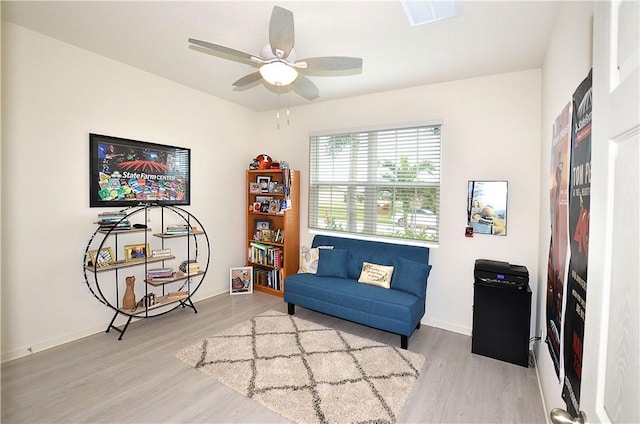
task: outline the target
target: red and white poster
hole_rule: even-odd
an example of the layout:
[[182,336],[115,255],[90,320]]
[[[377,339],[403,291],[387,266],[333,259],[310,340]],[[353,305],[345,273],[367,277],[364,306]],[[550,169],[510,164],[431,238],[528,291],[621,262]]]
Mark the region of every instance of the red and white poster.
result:
[[571,123],[571,103],[567,103],[555,121],[553,127],[551,156],[550,207],[550,215],[551,233],[547,277],[546,322],[546,340],[558,379],[560,379],[561,361],[561,335],[563,312],[563,304],[567,271],[569,235],[568,230],[569,170],[569,166]]
[[570,257],[566,293],[566,308],[564,328],[564,364],[565,372],[562,396],[567,405],[567,409],[574,417],[578,415],[579,407],[585,315],[586,311],[588,250],[590,211],[591,161],[592,85],[592,72],[586,78],[572,95],[573,120],[571,138],[571,165],[569,211]]

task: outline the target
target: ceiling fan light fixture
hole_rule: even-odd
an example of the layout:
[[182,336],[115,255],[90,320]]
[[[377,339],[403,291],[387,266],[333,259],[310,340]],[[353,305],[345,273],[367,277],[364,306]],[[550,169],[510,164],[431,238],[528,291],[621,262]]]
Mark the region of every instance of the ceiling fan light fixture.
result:
[[269,83],[276,86],[285,86],[294,82],[298,76],[298,72],[292,67],[281,61],[274,61],[274,62],[266,64],[260,67],[259,71],[264,80]]

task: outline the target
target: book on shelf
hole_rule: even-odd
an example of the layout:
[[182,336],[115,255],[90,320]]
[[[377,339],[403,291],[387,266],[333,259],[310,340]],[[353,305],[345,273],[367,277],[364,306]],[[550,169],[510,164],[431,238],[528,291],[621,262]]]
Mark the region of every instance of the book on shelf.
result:
[[200,270],[197,261],[193,260],[185,260],[180,264],[179,269],[182,272],[186,274],[194,274],[199,272]]
[[153,269],[147,269],[147,280],[156,282],[161,281],[169,281],[173,279],[175,275],[172,268],[157,268]]
[[264,245],[256,246],[251,242],[248,252],[248,256],[250,261],[257,264],[267,265],[279,268],[283,266],[283,252],[282,248],[274,246],[268,246]]
[[189,232],[189,225],[187,224],[172,224],[167,225],[165,234],[188,234]]
[[147,281],[150,282],[169,282],[174,280],[176,276],[172,275],[171,276],[165,277],[157,277],[149,278],[148,276]]
[[268,269],[256,268],[254,271],[254,284],[271,288],[277,290],[282,290],[283,273],[283,269],[274,269],[270,270]]
[[118,231],[129,230],[133,227],[129,221],[122,221],[116,224],[114,223],[106,223],[108,224],[102,223],[100,224],[99,229],[103,231],[109,231],[107,230]]
[[126,218],[127,214],[122,212],[105,212],[98,214],[98,224],[116,224],[125,218]]
[[251,241],[250,246],[261,250],[265,250],[269,247],[267,245],[260,243],[254,242],[252,242]]

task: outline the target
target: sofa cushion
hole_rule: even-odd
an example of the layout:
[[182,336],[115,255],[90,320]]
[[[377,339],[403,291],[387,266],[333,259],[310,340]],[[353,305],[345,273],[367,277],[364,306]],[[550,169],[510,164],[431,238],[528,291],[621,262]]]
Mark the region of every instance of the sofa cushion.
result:
[[348,278],[347,277],[348,251],[343,249],[319,249],[318,269],[316,275],[326,277]]
[[303,273],[316,274],[318,265],[319,249],[333,249],[333,246],[319,246],[314,248],[310,248],[306,246],[301,246],[300,259],[300,268],[298,272]]
[[325,277],[309,274],[293,274],[286,278],[284,301],[297,305],[388,331],[406,335],[411,335],[424,313],[424,301],[412,294],[399,290],[389,290],[376,286],[358,283],[352,279]]
[[[387,258],[389,261],[396,257],[402,257],[409,260],[424,263],[429,263],[429,249],[425,247],[364,240],[318,234],[313,239],[312,247],[316,247],[324,245],[331,245],[338,249],[346,249],[355,252],[370,253],[383,258]],[[392,263],[382,262],[371,258],[365,261],[387,265],[392,265]],[[361,270],[358,270],[356,274],[352,278],[357,279]],[[360,261],[360,267],[362,262]]]
[[357,282],[374,285],[388,289],[390,288],[391,281],[394,268],[393,266],[387,266],[375,264],[367,262],[363,262],[362,271]]
[[431,265],[408,260],[400,257],[394,259],[395,267],[393,277],[392,276],[391,288],[413,294],[421,298],[425,297],[426,283],[431,269]]
[[299,272],[304,273],[309,273],[314,274],[317,272],[318,260],[319,253],[317,248],[309,248],[305,246],[301,246],[300,257],[300,267]]

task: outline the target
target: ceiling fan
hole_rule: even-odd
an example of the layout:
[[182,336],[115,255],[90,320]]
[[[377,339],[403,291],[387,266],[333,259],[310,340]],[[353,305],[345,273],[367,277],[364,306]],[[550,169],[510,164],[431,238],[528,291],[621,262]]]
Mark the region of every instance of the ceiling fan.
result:
[[321,57],[315,57],[297,60],[294,49],[294,20],[292,11],[274,5],[269,26],[269,42],[261,51],[259,56],[243,52],[235,49],[212,43],[191,38],[188,43],[230,56],[231,59],[239,60],[259,68],[259,70],[243,77],[232,83],[236,87],[244,87],[262,79],[266,82],[278,87],[291,85],[293,90],[304,97],[312,100],[319,96],[319,91],[313,82],[301,73],[307,71],[322,71],[324,75],[336,71],[362,71],[362,58],[337,56]]

